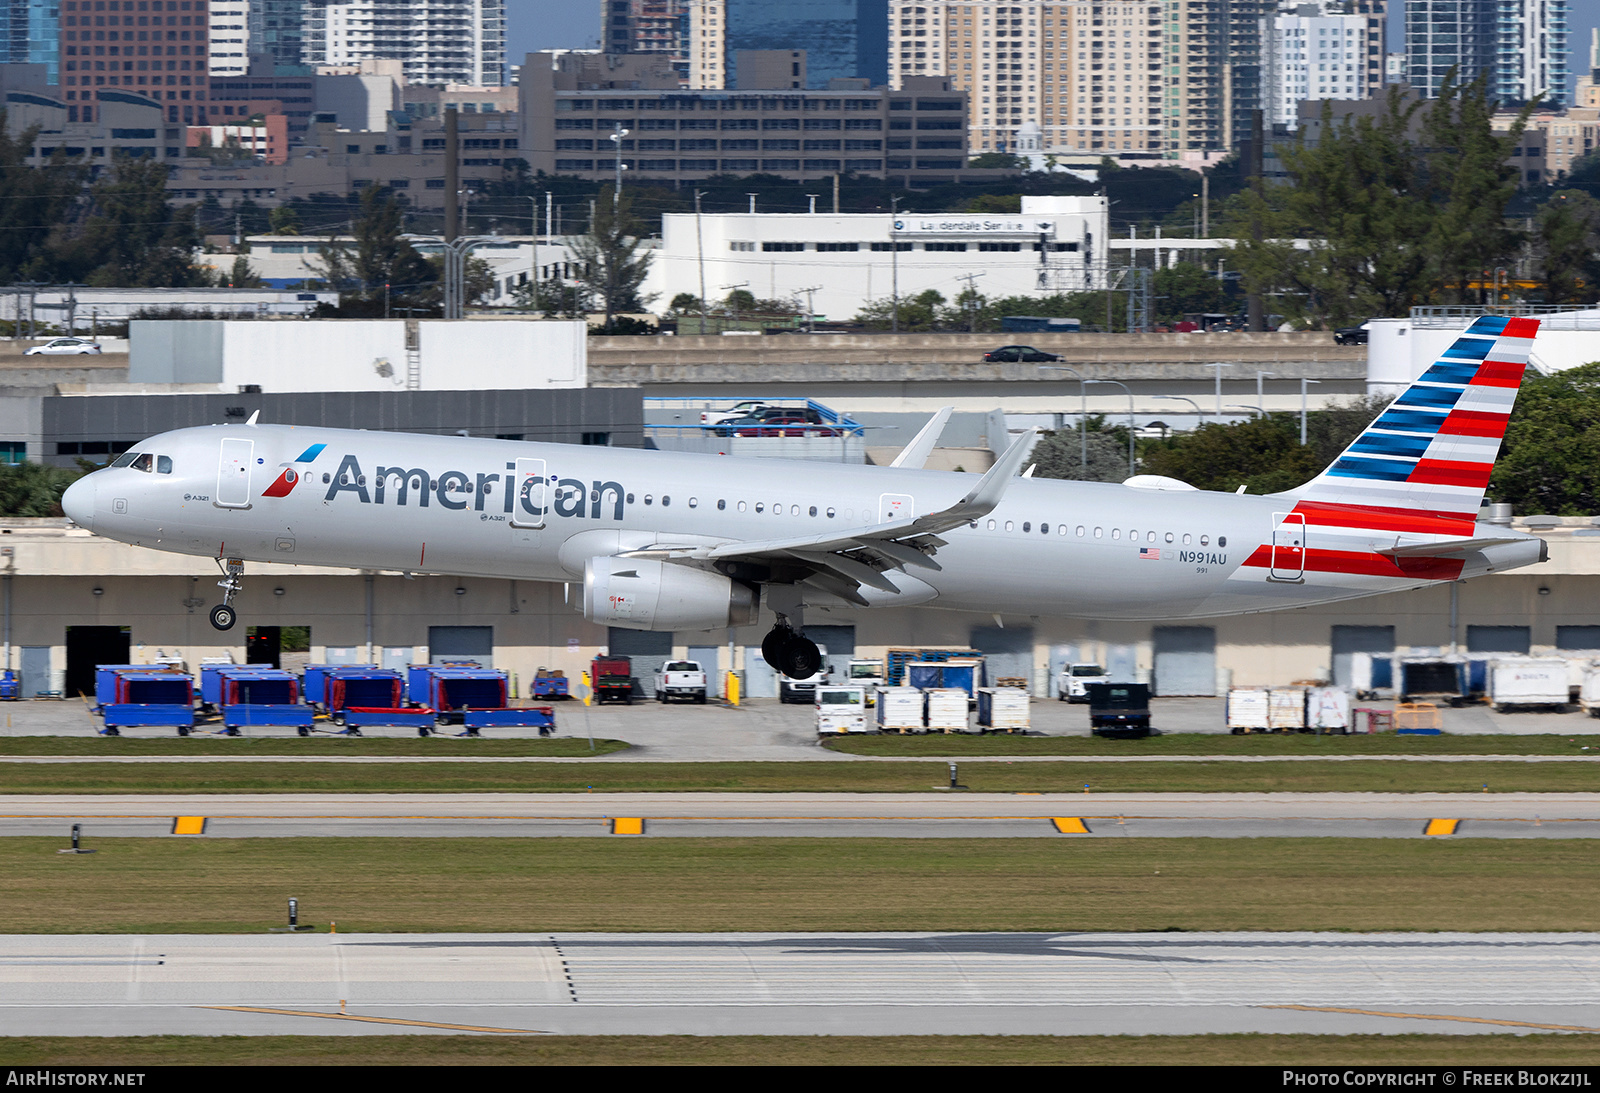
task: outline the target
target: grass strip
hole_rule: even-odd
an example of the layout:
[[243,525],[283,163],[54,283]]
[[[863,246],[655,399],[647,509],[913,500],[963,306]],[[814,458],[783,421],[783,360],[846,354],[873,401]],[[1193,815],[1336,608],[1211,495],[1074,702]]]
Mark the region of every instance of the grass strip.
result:
[[1552,755],[1593,756],[1600,760],[1600,736],[1549,734],[1529,735],[1405,736],[1389,733],[1324,736],[1309,734],[1219,734],[1181,733],[1126,740],[1084,736],[1023,736],[1008,734],[972,735],[967,734],[856,736],[833,739],[824,746],[839,753],[872,756],[1141,756],[1217,755],[1260,756],[1391,756]]
[[441,1035],[384,1036],[138,1037],[0,1037],[0,1066],[334,1065],[476,1066],[481,1065],[1159,1065],[1163,1066],[1250,1065],[1524,1066],[1593,1065],[1600,1060],[1600,1035],[1290,1035],[1240,1034],[1175,1036],[579,1036],[500,1037]]
[[[630,763],[624,761],[562,764],[274,764],[228,763],[0,765],[0,794],[288,793],[714,791],[763,792],[924,792],[949,784],[948,767],[936,762],[830,763],[826,762]],[[1583,764],[1528,764],[1490,761],[1429,764],[1362,762],[1267,764],[1180,762],[1109,764],[992,761],[961,766],[959,779],[968,789],[980,792],[1149,792],[1482,792],[1600,792],[1600,771]]]
[[148,738],[116,737],[59,737],[37,736],[0,738],[0,756],[131,756],[307,756],[474,757],[581,757],[612,754],[633,747],[627,741],[596,738],[593,751],[586,737],[506,739],[459,738],[452,735],[396,738],[318,736],[312,738],[290,737],[228,737],[206,736]]
[[628,840],[605,838],[341,838],[247,839],[101,838],[94,855],[57,855],[63,838],[0,839],[0,916],[10,933],[254,933],[280,923],[287,895],[299,898],[302,920],[345,932],[752,931],[1215,931],[1264,930],[1409,931],[1600,931],[1600,861],[1586,842],[1517,840],[1159,839],[1084,841],[1021,839],[732,838]]

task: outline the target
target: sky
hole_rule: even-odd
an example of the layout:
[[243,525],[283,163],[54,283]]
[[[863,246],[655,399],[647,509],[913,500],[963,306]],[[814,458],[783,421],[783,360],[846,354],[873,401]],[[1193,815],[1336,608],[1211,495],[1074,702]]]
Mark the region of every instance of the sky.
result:
[[[508,61],[519,65],[527,52],[553,48],[593,48],[598,44],[601,0],[507,0],[508,18]],[[1600,0],[1568,0],[1569,20],[1569,70],[1579,74],[1588,66],[1588,51],[1591,29],[1600,26]],[[1402,2],[1392,0],[1387,47],[1394,52],[1403,48]]]

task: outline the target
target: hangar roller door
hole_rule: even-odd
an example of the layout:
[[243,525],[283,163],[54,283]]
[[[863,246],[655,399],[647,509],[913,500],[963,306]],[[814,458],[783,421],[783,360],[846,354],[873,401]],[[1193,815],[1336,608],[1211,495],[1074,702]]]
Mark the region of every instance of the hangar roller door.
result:
[[493,626],[430,626],[429,631],[430,663],[473,661],[485,667],[493,667]]
[[64,686],[66,696],[95,695],[95,667],[99,664],[129,664],[131,645],[130,628],[115,626],[68,626],[66,630],[66,674]]
[[1020,677],[1028,681],[1028,691],[1033,692],[1033,629],[1029,626],[1012,627],[973,627],[970,633],[970,644],[985,655],[989,682],[991,686],[1001,677]]
[[634,681],[633,694],[635,698],[650,697],[646,692],[654,672],[673,655],[673,632],[644,631],[613,627],[608,629],[608,652],[614,656],[629,656],[632,662],[632,673]]
[[1216,689],[1215,630],[1210,627],[1174,627],[1155,627],[1153,632],[1154,666],[1152,693],[1162,696],[1215,696]]
[[1600,626],[1586,625],[1565,625],[1556,627],[1556,648],[1562,651],[1577,651],[1600,650]]
[[1467,630],[1467,649],[1473,653],[1489,653],[1528,654],[1531,646],[1531,628],[1526,626],[1468,625]]
[[1394,626],[1371,626],[1337,625],[1331,628],[1331,647],[1333,682],[1336,687],[1349,688],[1354,686],[1352,672],[1352,658],[1355,653],[1367,653],[1375,657],[1388,658],[1393,654],[1395,647]]

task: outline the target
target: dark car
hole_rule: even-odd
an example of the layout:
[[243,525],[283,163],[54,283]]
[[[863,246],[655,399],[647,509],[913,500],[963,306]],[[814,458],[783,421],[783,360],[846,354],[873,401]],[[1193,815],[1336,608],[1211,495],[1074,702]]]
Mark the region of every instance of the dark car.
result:
[[1008,345],[984,354],[984,362],[1056,362],[1061,360],[1063,356],[1038,350],[1030,346],[1020,345]]
[[739,422],[732,423],[738,436],[783,436],[787,437],[818,436],[832,437],[839,435],[839,431],[832,427],[819,424],[814,413],[808,416],[796,412],[795,414],[766,417],[758,422],[743,423]]
[[1369,340],[1369,332],[1368,327],[1364,324],[1360,326],[1339,328],[1334,331],[1334,341],[1340,345],[1367,345]]
[[[817,411],[808,407],[783,407],[769,406],[739,417],[720,422],[715,429],[716,435],[726,437],[736,435],[781,435],[774,432],[760,433],[745,431],[753,427],[769,424],[782,424],[786,425],[805,424],[822,425],[827,423]],[[787,435],[803,435],[802,432],[795,432]]]

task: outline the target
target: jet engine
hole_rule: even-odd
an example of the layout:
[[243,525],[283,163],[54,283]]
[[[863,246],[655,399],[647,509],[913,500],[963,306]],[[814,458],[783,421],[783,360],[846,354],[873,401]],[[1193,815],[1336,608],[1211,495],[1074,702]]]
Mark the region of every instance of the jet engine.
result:
[[757,619],[759,600],[757,589],[712,572],[663,561],[600,555],[586,560],[584,584],[584,616],[590,621],[623,628],[646,630],[708,630],[753,624]]

